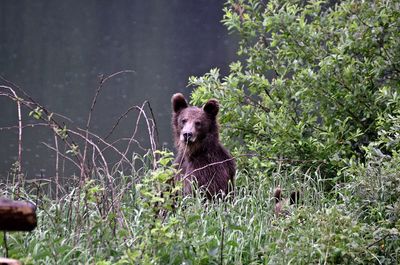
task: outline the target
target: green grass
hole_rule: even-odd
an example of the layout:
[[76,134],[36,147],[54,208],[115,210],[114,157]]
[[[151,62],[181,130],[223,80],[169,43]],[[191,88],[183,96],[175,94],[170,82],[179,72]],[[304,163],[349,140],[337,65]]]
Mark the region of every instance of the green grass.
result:
[[[38,203],[38,227],[31,233],[7,233],[10,256],[21,260],[26,264],[336,264],[365,264],[370,263],[395,264],[400,258],[399,227],[399,211],[395,212],[394,207],[398,207],[399,197],[391,197],[381,201],[377,200],[372,204],[364,199],[359,187],[377,195],[382,188],[379,181],[366,182],[366,177],[373,178],[379,177],[371,167],[345,186],[328,193],[322,191],[318,174],[301,173],[295,167],[280,169],[270,175],[238,172],[235,198],[228,202],[213,203],[204,201],[200,195],[177,199],[175,210],[170,209],[173,198],[169,194],[165,180],[173,173],[167,162],[156,170],[144,169],[133,175],[125,176],[116,172],[114,176],[116,193],[113,208],[109,197],[103,196],[110,193],[101,179],[89,181],[80,189],[76,187],[72,188],[59,200],[51,199],[34,188],[26,188],[24,196]],[[272,194],[276,185],[280,185],[287,195],[292,188],[301,189],[302,196],[301,205],[289,208],[290,216],[278,218],[274,216]],[[398,181],[399,177],[390,162],[379,163],[380,173],[386,176],[385,182]],[[10,185],[1,191],[1,196],[11,196],[14,188]],[[4,251],[4,242],[0,239],[0,251]],[[397,189],[390,191],[395,195],[400,193]]]

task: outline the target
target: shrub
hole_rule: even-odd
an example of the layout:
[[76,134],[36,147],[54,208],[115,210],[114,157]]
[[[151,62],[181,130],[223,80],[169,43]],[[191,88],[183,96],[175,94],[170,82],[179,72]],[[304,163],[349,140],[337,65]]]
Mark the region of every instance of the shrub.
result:
[[[225,138],[237,153],[254,153],[259,159],[245,162],[250,169],[256,165],[269,169],[276,163],[264,162],[273,157],[295,161],[301,160],[302,168],[322,170],[324,178],[333,180],[331,184],[335,183],[341,169],[349,158],[365,159],[364,147],[377,139],[379,130],[387,118],[394,115],[399,108],[400,52],[400,36],[397,31],[400,26],[400,7],[397,1],[324,1],[290,1],[272,0],[267,2],[255,0],[243,1],[231,1],[227,2],[223,22],[233,32],[239,33],[241,37],[239,50],[242,60],[231,64],[229,76],[221,78],[216,68],[203,76],[190,78],[190,84],[196,87],[191,100],[198,104],[211,97],[219,98],[222,108],[221,123],[229,129],[222,130]],[[382,152],[390,154],[392,149],[388,145]]]

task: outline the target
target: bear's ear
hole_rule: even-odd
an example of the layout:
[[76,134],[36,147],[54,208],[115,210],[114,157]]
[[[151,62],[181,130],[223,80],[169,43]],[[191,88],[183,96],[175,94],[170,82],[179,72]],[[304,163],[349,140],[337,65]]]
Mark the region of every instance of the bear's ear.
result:
[[216,116],[218,114],[219,108],[219,104],[217,100],[215,99],[211,99],[204,105],[203,109],[206,113],[212,116]]
[[177,93],[173,95],[171,100],[172,104],[173,110],[175,113],[178,112],[183,109],[188,107],[188,105],[184,97],[181,93]]

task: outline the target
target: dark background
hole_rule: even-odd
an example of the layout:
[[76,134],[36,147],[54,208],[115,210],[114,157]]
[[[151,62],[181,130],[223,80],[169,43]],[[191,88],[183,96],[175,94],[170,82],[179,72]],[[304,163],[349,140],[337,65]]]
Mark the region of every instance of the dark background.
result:
[[[105,136],[120,115],[133,105],[141,105],[145,100],[149,100],[153,108],[160,135],[160,141],[164,146],[173,149],[170,125],[170,98],[173,93],[182,92],[189,97],[191,90],[187,85],[188,77],[192,75],[199,76],[213,68],[220,68],[222,74],[227,72],[229,62],[236,60],[236,39],[228,34],[227,30],[220,22],[223,16],[222,10],[224,1],[206,0],[188,1],[184,0],[166,1],[24,1],[2,0],[0,4],[0,74],[20,86],[37,101],[50,110],[63,115],[71,119],[73,126],[84,127],[93,97],[99,82],[99,75],[103,74],[108,75],[118,71],[129,69],[134,70],[136,74],[123,74],[111,80],[103,89],[97,103],[92,122],[92,132]],[[41,143],[45,142],[54,145],[54,138],[47,128],[25,128],[23,134],[23,169],[29,178],[39,176],[41,172],[50,177],[54,168],[54,153]],[[5,178],[11,166],[17,159],[17,130],[0,130],[0,177]],[[18,120],[16,104],[6,97],[0,97],[0,127],[15,126]],[[136,119],[129,117],[122,122],[114,137],[129,137]],[[23,112],[23,123],[29,123],[28,110]],[[144,140],[145,135],[139,135],[138,140]]]

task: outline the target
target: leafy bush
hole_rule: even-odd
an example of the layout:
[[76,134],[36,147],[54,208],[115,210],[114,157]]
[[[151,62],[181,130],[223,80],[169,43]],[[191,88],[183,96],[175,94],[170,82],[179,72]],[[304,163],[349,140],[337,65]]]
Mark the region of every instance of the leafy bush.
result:
[[[276,164],[262,162],[271,158],[281,158],[302,161],[303,168],[322,169],[324,178],[335,180],[338,172],[350,158],[365,159],[363,147],[376,140],[381,125],[399,109],[400,51],[400,36],[397,31],[400,26],[400,9],[398,1],[342,1],[338,3],[326,1],[289,1],[273,0],[268,2],[255,0],[243,1],[231,1],[227,3],[223,22],[231,31],[238,32],[241,37],[239,52],[243,59],[230,65],[230,74],[221,79],[216,69],[201,77],[191,77],[190,84],[196,87],[191,101],[198,104],[213,96],[221,101],[222,125],[230,129],[223,130],[225,138],[237,154],[252,153],[259,157],[259,164],[268,169]],[[390,155],[392,149],[388,146],[382,151]]]
[[[343,171],[349,181],[344,187],[339,190],[347,210],[353,217],[361,222],[367,223],[374,232],[375,244],[369,246],[376,248],[378,257],[380,262],[389,264],[397,262],[400,256],[400,151],[400,117],[397,110],[396,116],[392,116],[385,120],[385,124],[378,133],[379,136],[377,141],[364,148],[366,155],[366,159],[365,163],[357,163],[351,160],[349,164]],[[392,154],[386,154],[380,149],[387,150],[392,150]]]

